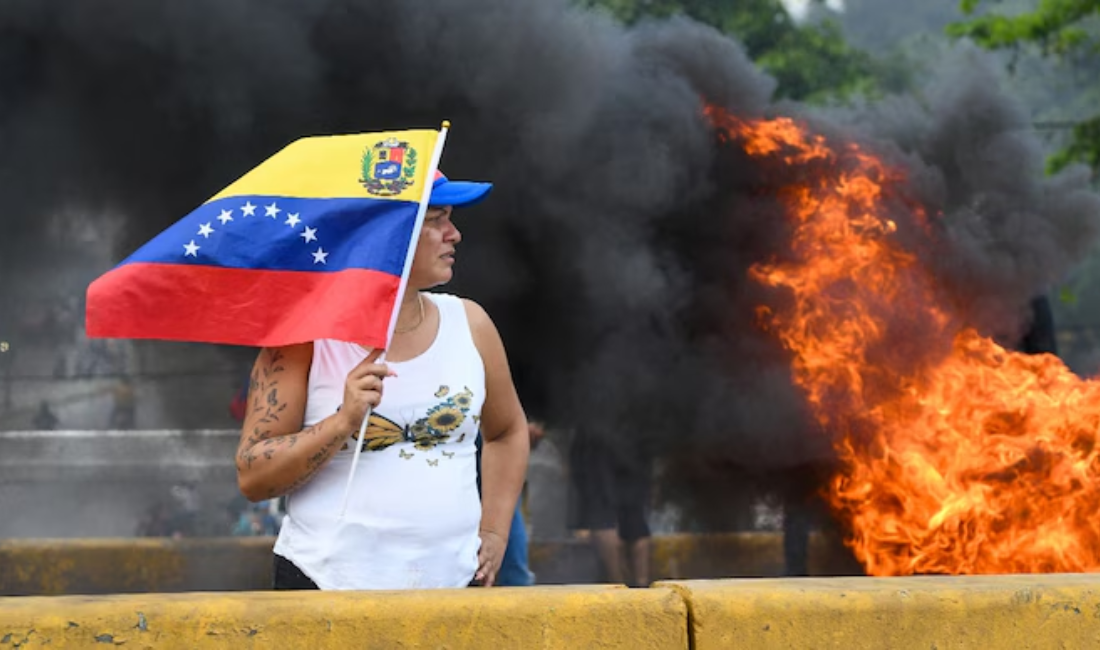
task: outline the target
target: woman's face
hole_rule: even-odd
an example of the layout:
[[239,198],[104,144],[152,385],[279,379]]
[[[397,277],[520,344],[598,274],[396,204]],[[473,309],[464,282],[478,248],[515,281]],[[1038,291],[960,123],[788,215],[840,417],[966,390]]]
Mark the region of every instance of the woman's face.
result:
[[461,240],[461,234],[451,220],[453,208],[449,206],[443,207],[430,207],[426,212],[410,274],[409,285],[417,290],[427,289],[447,283],[452,279],[456,246]]

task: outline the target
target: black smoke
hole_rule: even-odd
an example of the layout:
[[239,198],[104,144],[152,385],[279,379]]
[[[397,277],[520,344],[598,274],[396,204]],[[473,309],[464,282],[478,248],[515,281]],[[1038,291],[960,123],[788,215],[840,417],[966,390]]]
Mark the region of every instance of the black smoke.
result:
[[830,458],[828,436],[810,426],[788,372],[789,356],[755,324],[754,307],[771,298],[745,275],[752,263],[783,255],[786,233],[781,202],[769,189],[784,185],[783,170],[757,168],[734,148],[719,144],[701,110],[709,102],[746,118],[796,113],[839,141],[856,138],[912,171],[912,199],[943,218],[932,261],[950,299],[982,331],[1019,329],[1021,306],[1062,274],[1095,240],[1100,206],[1081,175],[1042,179],[1040,154],[1020,112],[979,72],[952,78],[924,96],[831,116],[770,103],[774,82],[752,65],[738,44],[711,29],[681,18],[624,28],[602,14],[577,9],[562,0],[444,0],[429,3],[353,0],[194,0],[178,3],[7,0],[0,10],[0,292],[29,266],[65,263],[45,245],[44,220],[63,210],[122,216],[126,230],[115,258],[120,258],[288,142],[304,135],[434,126],[449,118],[454,126],[442,164],[450,176],[490,179],[497,184],[491,200],[458,218],[464,233],[454,290],[483,302],[502,330],[523,399],[530,412],[562,428],[602,434],[624,453],[640,448],[721,462],[718,474],[736,467],[765,472]]

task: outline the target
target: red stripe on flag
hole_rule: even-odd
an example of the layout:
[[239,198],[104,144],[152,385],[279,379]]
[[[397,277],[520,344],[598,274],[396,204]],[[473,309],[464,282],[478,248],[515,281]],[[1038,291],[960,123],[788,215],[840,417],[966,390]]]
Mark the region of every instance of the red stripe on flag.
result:
[[358,343],[368,347],[384,347],[392,309],[396,303],[400,277],[367,269],[351,269],[329,273],[240,269],[207,266],[154,263],[131,263],[115,268],[91,284],[88,288],[86,326],[89,337],[180,340],[264,347],[274,347],[328,338]]

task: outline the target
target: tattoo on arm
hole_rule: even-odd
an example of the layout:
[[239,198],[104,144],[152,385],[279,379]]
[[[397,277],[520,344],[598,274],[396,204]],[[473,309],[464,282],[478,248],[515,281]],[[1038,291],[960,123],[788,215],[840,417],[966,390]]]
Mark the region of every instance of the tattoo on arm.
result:
[[[280,375],[284,371],[282,350],[266,350],[264,362],[255,367],[250,378],[250,406],[255,425],[238,454],[238,471],[252,468],[253,464],[262,458],[270,462],[283,449],[291,449],[304,436],[323,435],[321,422],[299,432],[287,435],[277,435],[272,426],[280,420],[280,415],[288,408],[288,403],[280,399],[278,390]],[[281,489],[274,487],[269,490],[268,496],[273,497],[296,490],[313,478],[339,445],[346,441],[347,434],[339,432],[332,434],[320,449],[306,459],[306,472],[291,483]]]
[[[269,491],[269,498],[295,491],[307,482],[312,479],[334,452],[338,445],[346,441],[347,435],[339,432],[330,436],[327,442],[315,453],[306,460],[306,473],[280,491],[273,488]],[[289,436],[288,447],[292,446],[296,443],[299,436],[321,434],[322,423],[318,423],[297,434]]]
[[[238,453],[238,465],[244,464],[248,469],[259,457],[254,448],[262,442],[266,448],[278,437],[270,425],[279,421],[279,416],[289,405],[285,402],[281,402],[278,395],[279,375],[285,371],[283,363],[285,356],[281,349],[269,349],[264,351],[263,361],[255,366],[250,376],[249,391],[251,410],[252,415],[263,413],[257,420],[252,432]],[[269,461],[272,457],[275,449],[266,449],[263,454]]]

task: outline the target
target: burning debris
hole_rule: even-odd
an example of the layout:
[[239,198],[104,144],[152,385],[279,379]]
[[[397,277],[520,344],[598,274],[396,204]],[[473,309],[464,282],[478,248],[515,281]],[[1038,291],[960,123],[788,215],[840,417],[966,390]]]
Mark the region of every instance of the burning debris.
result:
[[[905,171],[889,165],[855,143],[829,140],[786,118],[746,122],[712,110],[719,131],[763,165],[788,167],[785,184],[774,188],[783,199],[791,230],[790,251],[783,259],[753,265],[752,279],[778,290],[783,300],[759,308],[761,323],[791,350],[793,379],[804,392],[815,420],[833,439],[843,468],[829,486],[829,503],[851,531],[853,549],[870,574],[1075,572],[1100,570],[1100,527],[1094,520],[1100,501],[1100,382],[1078,379],[1055,356],[1029,356],[1006,349],[959,318],[929,267],[909,248],[915,243],[941,248],[940,214],[930,215],[908,195]],[[899,225],[893,214],[908,218]]]

